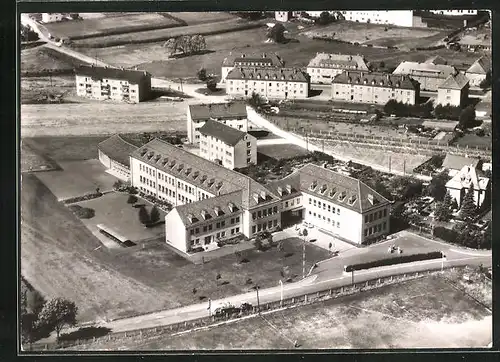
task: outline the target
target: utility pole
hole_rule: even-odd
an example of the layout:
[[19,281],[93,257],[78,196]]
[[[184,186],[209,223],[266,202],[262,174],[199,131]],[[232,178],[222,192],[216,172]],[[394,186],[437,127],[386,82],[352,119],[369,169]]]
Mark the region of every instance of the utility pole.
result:
[[406,160],[404,157],[403,164],[403,174],[405,175],[406,174],[405,169],[406,171]]
[[351,273],[351,284],[354,285],[354,268]]
[[305,272],[306,254],[306,238],[308,234],[307,229],[304,229],[302,233],[303,239],[303,251],[302,260],[303,258],[302,267],[302,272],[303,276],[302,279],[306,278],[305,277]]
[[322,151],[324,154],[324,143],[325,143],[324,139],[322,139]]
[[260,307],[259,292],[259,286],[256,286],[257,301],[257,305],[259,316],[260,314]]
[[210,316],[212,315],[211,310],[211,300],[209,297],[208,302],[208,308],[207,308],[209,312],[209,316]]
[[284,306],[283,305],[283,283],[281,279],[279,280],[280,286],[280,307]]
[[179,78],[180,82],[181,92],[183,92],[183,89],[182,78]]
[[391,172],[391,155],[389,155],[389,172]]

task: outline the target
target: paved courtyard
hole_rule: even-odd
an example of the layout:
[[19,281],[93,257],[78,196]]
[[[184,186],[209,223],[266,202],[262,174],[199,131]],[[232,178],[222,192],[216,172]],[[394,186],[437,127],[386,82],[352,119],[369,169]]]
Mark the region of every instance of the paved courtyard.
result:
[[36,175],[50,190],[56,197],[59,201],[95,192],[97,186],[103,192],[112,190],[114,184],[118,179],[106,172],[105,167],[96,159],[81,161],[65,161],[58,162],[62,170],[39,172]]
[[[321,231],[318,228],[315,227],[311,228],[307,228],[308,234],[306,241],[313,244],[318,247],[329,250],[329,244],[332,243],[331,251],[338,251],[341,253],[353,249],[357,249],[355,246],[332,236]],[[291,227],[286,229],[279,233],[275,236],[276,240],[280,240],[286,238],[295,237],[299,237],[298,232],[295,225]]]

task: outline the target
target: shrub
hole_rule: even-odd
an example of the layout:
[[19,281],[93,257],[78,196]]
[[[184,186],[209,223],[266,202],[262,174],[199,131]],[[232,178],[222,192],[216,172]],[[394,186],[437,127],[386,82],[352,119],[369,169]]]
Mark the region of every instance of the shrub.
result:
[[80,205],[71,205],[69,208],[75,215],[81,219],[89,219],[95,216],[95,210],[90,208],[81,207]]
[[129,195],[128,200],[127,198],[127,203],[130,204],[135,204],[138,200],[138,198],[134,195]]
[[206,81],[207,79],[207,73],[205,68],[201,68],[197,73],[197,76],[200,81]]
[[155,204],[152,209],[150,215],[150,221],[151,223],[155,223],[159,221],[160,221],[161,216],[159,211]]
[[92,193],[81,196],[76,197],[67,199],[62,202],[65,204],[70,204],[74,203],[88,200],[100,197],[103,195],[101,192],[95,192],[97,193]]
[[434,252],[424,253],[420,254],[406,255],[393,258],[384,259],[366,263],[354,264],[345,266],[344,269],[346,272],[350,272],[354,271],[367,269],[384,266],[420,261],[441,258],[442,254],[439,250]]
[[203,247],[198,246],[198,247],[191,248],[191,252],[193,253],[202,252],[204,251]]
[[215,79],[213,78],[209,78],[206,83],[206,87],[211,91],[216,91],[217,89],[217,83]]
[[259,236],[257,236],[254,242],[254,246],[255,246],[257,250],[262,250],[263,246],[261,239]]
[[433,231],[433,235],[443,240],[451,243],[455,243],[457,239],[457,233],[453,230],[444,227],[438,226],[436,226]]
[[143,225],[146,225],[150,223],[150,216],[146,208],[145,207],[141,207],[139,210],[138,216],[140,221]]

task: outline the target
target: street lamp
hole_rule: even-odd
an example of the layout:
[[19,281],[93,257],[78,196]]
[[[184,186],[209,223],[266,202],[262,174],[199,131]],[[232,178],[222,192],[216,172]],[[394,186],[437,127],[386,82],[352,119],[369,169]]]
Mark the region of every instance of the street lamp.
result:
[[283,305],[283,283],[281,279],[280,278],[279,283],[281,288],[280,289],[280,307],[284,306]]
[[256,286],[257,302],[258,313],[260,314],[260,307],[259,292],[259,286]]
[[443,251],[441,251],[442,258],[441,259],[441,272],[444,272],[444,267],[445,253],[444,255]]
[[212,314],[211,309],[211,300],[209,297],[208,302],[208,308],[207,308],[209,312],[209,313],[210,318]]
[[308,232],[307,229],[305,229],[302,231],[303,241],[303,276],[303,280],[305,277],[305,260],[306,260],[305,256],[306,250],[305,251],[306,241],[306,237],[308,236]]

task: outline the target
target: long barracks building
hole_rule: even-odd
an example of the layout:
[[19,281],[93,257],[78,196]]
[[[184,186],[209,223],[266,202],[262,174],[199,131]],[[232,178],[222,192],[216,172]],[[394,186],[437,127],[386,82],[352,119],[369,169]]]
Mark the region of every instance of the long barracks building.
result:
[[132,184],[144,193],[172,203],[174,207],[165,218],[166,242],[185,253],[199,246],[209,250],[217,247],[217,241],[241,235],[251,238],[265,230],[273,230],[287,224],[287,220],[298,216],[340,238],[360,244],[383,237],[389,232],[390,202],[360,181],[312,164],[308,164],[284,179],[263,185],[242,174],[223,167],[165,142],[155,139],[130,154],[130,171]]

